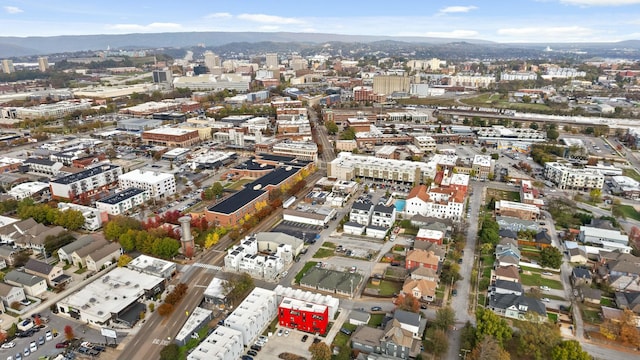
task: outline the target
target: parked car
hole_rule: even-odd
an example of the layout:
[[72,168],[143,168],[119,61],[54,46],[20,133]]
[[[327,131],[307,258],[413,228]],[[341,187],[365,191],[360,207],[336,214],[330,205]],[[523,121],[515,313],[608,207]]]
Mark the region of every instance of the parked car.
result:
[[352,330],[347,329],[343,327],[343,328],[340,329],[340,332],[346,335],[350,336],[352,332],[350,331]]
[[375,307],[371,307],[371,311],[382,311],[382,308],[379,306],[373,306]]
[[453,289],[452,292],[452,296],[457,296],[457,289]]
[[268,342],[268,337],[266,336],[259,336],[258,339],[258,341],[261,341],[265,343]]
[[47,332],[46,330],[45,337],[46,341],[49,341],[53,340],[53,335],[51,331],[52,330],[48,330]]
[[252,345],[251,344],[250,349],[257,351],[259,351],[263,348],[262,347],[256,344]]
[[0,347],[3,349],[7,349],[15,347],[15,342],[11,341],[3,343]]
[[540,286],[540,290],[545,291],[550,291],[550,288],[547,286]]
[[282,328],[278,330],[277,335],[278,336],[282,336],[284,332],[284,331]]
[[64,341],[62,342],[56,343],[55,347],[59,349],[61,348],[65,348],[69,346],[69,342],[68,341]]
[[306,342],[308,338],[308,335],[305,334],[302,338],[301,340],[302,342]]
[[549,303],[547,302],[550,302],[550,299],[548,298],[541,298],[541,301]]
[[248,353],[247,354],[251,356],[255,357],[259,354],[254,350],[250,350],[246,352]]

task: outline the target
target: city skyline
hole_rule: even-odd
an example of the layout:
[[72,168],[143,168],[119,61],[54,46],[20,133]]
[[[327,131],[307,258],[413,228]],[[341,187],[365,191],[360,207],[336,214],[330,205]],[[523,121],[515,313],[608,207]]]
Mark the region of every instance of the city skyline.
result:
[[428,2],[406,1],[391,5],[378,1],[370,1],[365,5],[331,0],[320,3],[304,3],[285,0],[274,3],[252,0],[207,4],[188,0],[180,3],[181,7],[162,1],[154,3],[114,1],[106,2],[88,2],[63,1],[50,4],[28,0],[13,0],[4,4],[0,10],[0,20],[4,25],[3,35],[20,37],[69,35],[215,31],[298,32],[355,35],[404,36],[483,40],[505,43],[611,42],[640,39],[640,0],[531,0],[514,2],[476,1],[451,2],[441,1]]

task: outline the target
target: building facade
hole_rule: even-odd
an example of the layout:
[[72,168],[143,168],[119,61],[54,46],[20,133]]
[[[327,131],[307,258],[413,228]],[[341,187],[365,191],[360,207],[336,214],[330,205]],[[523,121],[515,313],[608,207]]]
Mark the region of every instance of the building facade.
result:
[[87,169],[77,173],[72,174],[50,181],[51,195],[54,200],[69,200],[73,202],[85,198],[90,198],[102,191],[108,190],[116,186],[118,182],[118,178],[122,173],[122,167],[114,165],[101,165],[96,167]]
[[596,170],[589,169],[575,168],[570,165],[557,162],[546,162],[544,170],[544,175],[546,179],[552,182],[560,189],[590,190],[591,189],[602,189],[604,185],[604,175]]
[[328,326],[329,320],[328,307],[324,305],[316,304],[309,302],[286,297],[280,303],[278,310],[278,320],[280,325],[305,332],[314,333],[325,334]]
[[175,176],[172,174],[149,171],[146,171],[137,169],[119,176],[119,188],[123,190],[132,187],[149,191],[150,198],[159,199],[166,198],[176,193],[176,183]]
[[149,191],[136,188],[128,188],[123,191],[106,197],[95,202],[97,209],[110,215],[122,215],[127,213],[134,208],[143,204],[150,199]]

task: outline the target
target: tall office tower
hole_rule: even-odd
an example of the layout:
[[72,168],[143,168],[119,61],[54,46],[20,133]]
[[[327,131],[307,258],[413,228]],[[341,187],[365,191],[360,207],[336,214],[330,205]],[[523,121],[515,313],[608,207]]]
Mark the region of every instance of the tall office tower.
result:
[[39,57],[38,59],[38,63],[39,69],[41,72],[45,72],[47,71],[49,67],[48,58],[46,57]]
[[15,69],[12,60],[7,59],[3,59],[5,60],[2,60],[2,68],[3,72],[8,74],[11,73],[15,72]]
[[221,61],[219,56],[214,53],[210,51],[206,51],[204,54],[205,62],[205,66],[210,70],[216,67],[220,67],[221,65]]
[[279,64],[278,55],[277,53],[267,53],[266,56],[266,68],[269,69],[275,69],[279,68]]
[[155,70],[152,72],[153,82],[156,83],[167,83],[171,84],[173,82],[172,73],[170,70],[166,69],[162,70]]

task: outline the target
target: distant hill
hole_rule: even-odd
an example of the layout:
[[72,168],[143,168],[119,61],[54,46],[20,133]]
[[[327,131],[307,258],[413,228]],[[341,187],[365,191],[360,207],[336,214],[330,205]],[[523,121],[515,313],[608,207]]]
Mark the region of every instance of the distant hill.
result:
[[355,35],[346,35],[319,33],[263,32],[178,32],[174,33],[144,33],[117,35],[84,35],[41,37],[0,37],[0,52],[4,57],[45,54],[107,49],[132,48],[188,47],[203,43],[208,47],[214,47],[232,43],[276,42],[281,43],[291,42],[302,43],[342,42],[351,43],[366,43],[378,41],[394,41],[439,44],[457,41],[463,41],[479,44],[488,44],[488,41],[476,40],[422,37],[399,37]]
[[248,48],[255,44],[291,44],[278,47],[285,48],[295,45],[317,46],[325,43],[362,44],[369,44],[376,48],[384,46],[395,47],[405,47],[409,45],[416,45],[455,48],[488,48],[495,52],[501,49],[525,49],[539,51],[549,46],[555,50],[588,49],[629,49],[640,50],[640,40],[631,40],[614,43],[511,43],[507,44],[481,40],[426,37],[402,37],[334,34],[324,33],[260,32],[175,32],[173,33],[140,33],[116,35],[84,35],[41,37],[0,37],[0,57],[8,57],[36,55],[108,49],[165,48],[187,48],[202,44],[209,48],[223,48],[231,44],[235,47]]

